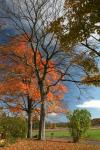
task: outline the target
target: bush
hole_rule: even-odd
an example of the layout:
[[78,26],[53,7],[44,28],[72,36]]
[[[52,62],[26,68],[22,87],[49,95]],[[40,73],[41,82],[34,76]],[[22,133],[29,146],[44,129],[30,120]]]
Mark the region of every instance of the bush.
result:
[[74,112],[68,116],[69,120],[68,126],[70,130],[71,134],[73,138],[74,143],[75,142],[78,142],[81,137],[87,130],[88,129],[89,129],[91,122],[91,116],[90,112],[89,112],[85,109],[80,110],[76,109],[78,110],[74,110]]
[[17,138],[22,138],[26,137],[27,131],[27,126],[26,122],[24,118],[16,117],[10,117],[2,116],[0,119],[0,133],[3,133],[4,134],[6,138],[11,138],[11,137],[16,139]]

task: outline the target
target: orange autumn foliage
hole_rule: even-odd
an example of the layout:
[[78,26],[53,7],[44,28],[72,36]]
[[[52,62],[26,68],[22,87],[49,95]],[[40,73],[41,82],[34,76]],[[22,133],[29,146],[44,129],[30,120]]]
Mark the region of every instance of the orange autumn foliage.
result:
[[[3,67],[7,73],[8,74],[4,77],[2,79],[0,83],[0,95],[19,96],[19,97],[24,96],[29,96],[31,101],[35,103],[36,102],[40,102],[40,90],[38,86],[38,82],[35,73],[35,69],[33,61],[34,55],[34,54],[28,42],[24,37],[23,35],[12,38],[6,45],[1,45],[0,48],[0,59],[1,57],[0,66],[1,66],[0,69]],[[48,108],[53,110],[55,109],[51,107],[55,107],[59,104],[56,101],[63,99],[64,95],[68,90],[60,81],[59,83],[54,86],[51,86],[46,98],[49,104],[50,103],[54,101],[56,102],[55,105],[48,107]],[[56,69],[54,61],[49,61],[48,66],[48,70],[45,81],[45,88],[47,88],[58,80],[60,76]],[[44,66],[46,63],[46,62],[45,58],[43,58],[41,53],[38,50],[36,53],[36,61],[37,67],[39,71],[39,74],[41,77],[42,78],[44,70]],[[10,110],[16,112],[14,111],[19,111],[23,108],[21,106],[25,105],[23,104],[25,103],[17,99],[16,102],[13,100],[9,101],[9,98],[6,99],[7,102],[12,104],[13,102],[16,103],[14,106],[10,107]]]

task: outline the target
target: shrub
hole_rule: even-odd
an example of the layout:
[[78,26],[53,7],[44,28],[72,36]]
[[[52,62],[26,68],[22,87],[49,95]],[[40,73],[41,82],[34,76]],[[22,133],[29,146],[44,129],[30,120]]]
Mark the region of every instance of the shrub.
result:
[[0,119],[0,133],[3,133],[7,139],[8,138],[10,137],[17,138],[22,138],[26,137],[27,130],[27,126],[26,122],[24,118],[16,117],[12,117],[2,116]]
[[88,129],[89,129],[91,122],[91,116],[90,112],[85,109],[77,110],[79,109],[75,110],[74,111],[73,113],[68,115],[69,121],[68,126],[70,130],[71,134],[72,138],[73,136],[73,141],[76,142],[78,142],[81,137],[87,130]]

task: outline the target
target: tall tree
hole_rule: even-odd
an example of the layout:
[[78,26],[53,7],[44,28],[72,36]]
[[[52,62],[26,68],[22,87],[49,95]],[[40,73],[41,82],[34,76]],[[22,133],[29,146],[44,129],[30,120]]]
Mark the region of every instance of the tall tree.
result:
[[[7,5],[9,6],[5,7],[5,12],[6,18],[10,19],[10,20],[14,26],[20,33],[24,33],[25,37],[30,45],[33,52],[33,61],[35,74],[40,92],[41,102],[40,124],[39,131],[39,138],[41,139],[45,139],[45,102],[47,95],[50,91],[50,88],[55,86],[55,85],[59,84],[60,78],[61,80],[64,76],[67,69],[64,68],[63,59],[64,61],[64,57],[63,54],[61,59],[59,55],[61,52],[59,51],[58,44],[58,40],[56,39],[54,34],[49,34],[51,33],[46,31],[46,28],[52,20],[54,20],[60,15],[61,9],[61,5],[60,1],[55,1],[49,2],[51,1],[45,1],[45,0],[40,2],[36,0],[37,1],[25,0],[20,0],[22,1],[16,0],[18,1],[10,1],[13,2]],[[57,78],[55,75],[51,75],[51,77],[50,77],[52,81],[53,82],[48,85],[47,86],[46,81],[48,76],[48,72],[50,72],[50,66],[52,66],[52,71],[55,65],[57,69],[56,73],[57,72],[59,75]],[[38,65],[38,53],[40,54],[41,52],[41,62],[43,67],[42,72]],[[58,58],[56,62],[56,56],[59,56],[60,60]],[[62,59],[62,64],[58,66],[58,65]],[[50,62],[52,62],[53,59],[54,63],[50,65]],[[52,80],[52,77],[56,78],[54,79],[56,80]]]
[[[34,71],[33,57],[32,48],[27,45],[27,41],[25,39],[23,35],[19,36],[12,37],[8,44],[2,45],[0,47],[0,59],[1,57],[0,66],[1,75],[0,88],[0,100],[10,111],[17,112],[24,111],[27,113],[28,119],[28,132],[27,137],[30,138],[32,137],[32,113],[36,113],[35,112],[39,107],[40,103],[42,102],[40,96],[40,92],[36,78]],[[61,83],[60,82],[55,86],[50,88],[49,92],[47,93],[46,100],[46,110],[49,111],[53,108],[54,108],[54,104],[56,104],[55,111],[57,110],[57,106],[61,107],[60,102],[61,98],[62,100],[64,95],[67,91],[67,88]],[[52,62],[50,61],[48,65],[49,65],[49,67],[46,79],[45,84],[47,87],[51,85],[59,76],[58,71],[57,73],[53,60]],[[42,74],[43,70],[43,63],[45,63],[45,58],[41,64],[41,55],[42,54],[38,53],[37,64],[41,74]],[[3,70],[5,70],[5,76],[3,71]]]

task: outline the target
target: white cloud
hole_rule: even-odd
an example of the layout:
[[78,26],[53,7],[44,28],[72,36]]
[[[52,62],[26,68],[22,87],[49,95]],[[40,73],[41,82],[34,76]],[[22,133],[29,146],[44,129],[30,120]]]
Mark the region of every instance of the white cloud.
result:
[[91,101],[87,101],[82,104],[77,105],[77,107],[82,108],[95,108],[100,109],[100,100],[89,100]]
[[57,113],[51,112],[53,113],[49,113],[48,116],[49,117],[53,117],[57,116]]

